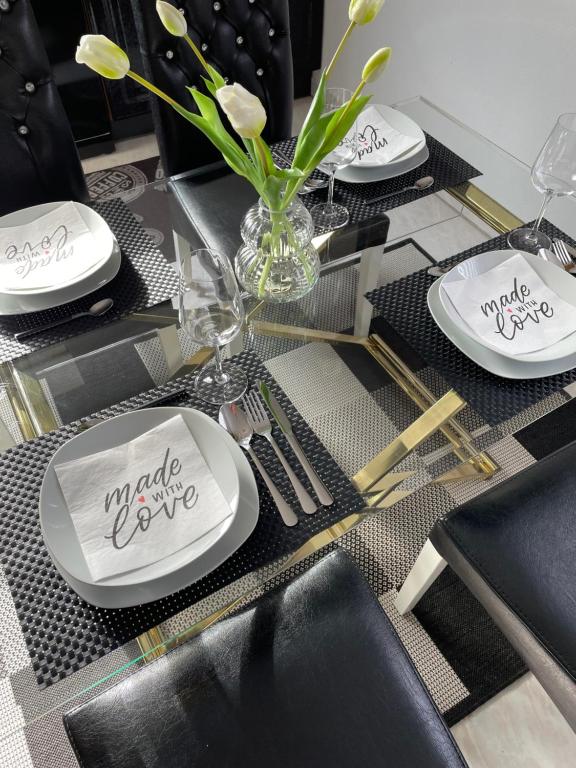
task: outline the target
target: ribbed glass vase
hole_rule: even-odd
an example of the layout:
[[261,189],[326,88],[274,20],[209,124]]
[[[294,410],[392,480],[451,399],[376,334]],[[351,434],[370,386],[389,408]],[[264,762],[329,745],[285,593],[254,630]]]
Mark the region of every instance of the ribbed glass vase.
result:
[[312,290],[318,279],[320,263],[318,253],[312,242],[314,227],[310,214],[297,198],[284,211],[272,211],[261,198],[246,214],[241,225],[242,245],[237,253],[235,267],[237,278],[244,289],[257,298],[271,302],[290,302],[302,297]]

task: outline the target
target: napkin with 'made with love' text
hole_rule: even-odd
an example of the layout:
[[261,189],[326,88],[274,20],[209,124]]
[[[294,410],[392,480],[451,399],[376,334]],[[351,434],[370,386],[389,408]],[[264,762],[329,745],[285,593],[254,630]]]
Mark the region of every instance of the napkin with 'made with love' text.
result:
[[24,292],[39,289],[54,288],[79,278],[105,260],[109,254],[103,253],[83,217],[77,204],[73,202],[64,202],[49,212],[26,224],[0,228],[0,288],[12,292]]
[[[460,316],[473,332],[491,347],[514,355],[534,352],[550,346],[576,331],[576,307],[564,300],[542,280],[522,254],[516,253],[502,263],[481,275],[453,282],[442,283],[442,287]],[[566,274],[566,280],[575,279]]]
[[231,515],[232,511],[182,417],[177,415],[128,443],[96,454],[57,465],[55,470],[89,569],[95,582],[155,563],[194,542],[213,529]]

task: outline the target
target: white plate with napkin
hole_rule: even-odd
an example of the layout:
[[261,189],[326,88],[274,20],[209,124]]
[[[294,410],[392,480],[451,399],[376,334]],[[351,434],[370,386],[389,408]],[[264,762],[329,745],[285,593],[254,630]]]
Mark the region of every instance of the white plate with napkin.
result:
[[[477,341],[504,356],[529,363],[560,360],[576,352],[576,280],[563,269],[530,253],[507,250],[500,250],[476,255],[457,265],[442,278],[440,296],[445,310],[455,324],[460,324]],[[460,312],[457,304],[459,295],[461,299]]]
[[427,301],[429,310],[434,320],[440,329],[453,344],[465,355],[482,368],[495,375],[510,379],[528,379],[541,378],[558,374],[576,368],[576,352],[559,359],[547,361],[524,361],[505,356],[483,345],[464,329],[463,321],[454,322],[443,306],[441,294],[441,285],[443,277],[434,281],[428,291]]
[[0,315],[19,314],[46,309],[72,301],[94,291],[108,282],[118,273],[121,261],[120,250],[111,230],[99,214],[84,204],[69,201],[49,203],[21,210],[0,218]]
[[[231,437],[206,415],[192,409],[178,408],[156,408],[130,412],[106,421],[75,437],[56,452],[47,469],[40,495],[40,521],[46,545],[58,569],[80,596],[94,604],[108,608],[125,607],[158,599],[185,587],[213,570],[233,553],[251,533],[258,519],[258,497],[253,475],[243,454]],[[119,549],[122,560],[116,575],[95,574],[85,533],[75,516],[83,512],[82,504],[73,509],[82,498],[66,500],[57,467],[116,449],[127,445],[141,470],[128,471],[130,490],[125,492],[125,482],[117,486],[119,474],[100,487],[97,474],[84,467],[88,497],[85,512],[99,514],[93,528],[98,545],[92,553],[98,562],[99,545]],[[171,447],[174,453],[164,462],[150,456],[151,466],[142,465],[141,449],[147,457],[150,444],[145,436],[151,433],[152,439],[176,421],[180,430],[183,422],[190,435],[189,446],[197,446],[209,472],[205,480],[213,478],[222,494],[227,509],[203,529],[197,527],[205,517],[213,514],[213,497],[206,495],[206,490],[196,490],[188,499],[192,510],[183,505],[182,496],[189,486],[191,464],[185,461],[184,444],[178,435],[170,446],[160,445],[159,449],[164,457],[164,447]],[[160,549],[173,533],[174,520],[188,514],[189,528],[177,529],[175,550],[157,559]],[[132,562],[123,557],[134,543],[137,556],[152,552],[151,563],[130,569]],[[178,477],[168,477],[167,470],[176,459],[181,463]],[[200,475],[196,466],[194,483],[200,489]],[[178,504],[164,509],[164,503],[173,501],[176,496]],[[208,505],[201,506],[201,499],[212,499]],[[127,496],[131,498],[128,508],[123,511]],[[184,488],[173,490],[180,479]],[[161,498],[168,487],[169,497]],[[136,524],[141,519],[145,521],[143,527]]]
[[352,183],[363,183],[382,180],[404,174],[422,165],[429,157],[424,132],[413,120],[399,111],[385,105],[368,105],[358,118],[359,144],[359,152],[352,164],[336,172],[336,179]]

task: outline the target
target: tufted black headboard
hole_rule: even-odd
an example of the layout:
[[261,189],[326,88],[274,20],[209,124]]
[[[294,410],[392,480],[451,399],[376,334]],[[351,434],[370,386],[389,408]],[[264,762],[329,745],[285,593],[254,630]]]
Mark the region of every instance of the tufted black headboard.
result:
[[70,200],[85,201],[88,197],[84,176],[70,127],[55,84],[43,44],[29,0],[0,0],[0,214],[4,214],[29,206],[57,200]]
[[[290,42],[288,0],[180,0],[176,5],[184,10],[190,36],[202,50],[208,61],[233,82],[239,82],[262,100],[269,117],[264,136],[269,142],[288,137],[291,131],[293,97],[292,54]],[[186,42],[167,33],[156,14],[154,0],[131,0],[144,61],[145,76],[186,107],[195,110],[194,102],[186,89],[187,84],[204,87],[200,78],[203,70]],[[156,129],[162,160],[166,174],[173,175],[220,160],[221,156],[201,133],[165,104],[152,97]]]

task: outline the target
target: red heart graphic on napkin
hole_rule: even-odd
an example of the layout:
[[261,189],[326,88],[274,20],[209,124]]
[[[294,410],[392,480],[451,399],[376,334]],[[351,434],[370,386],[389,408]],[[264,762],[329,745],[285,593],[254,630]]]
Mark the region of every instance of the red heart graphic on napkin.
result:
[[144,503],[145,501],[145,497],[143,496],[141,496],[137,499],[139,503]]

